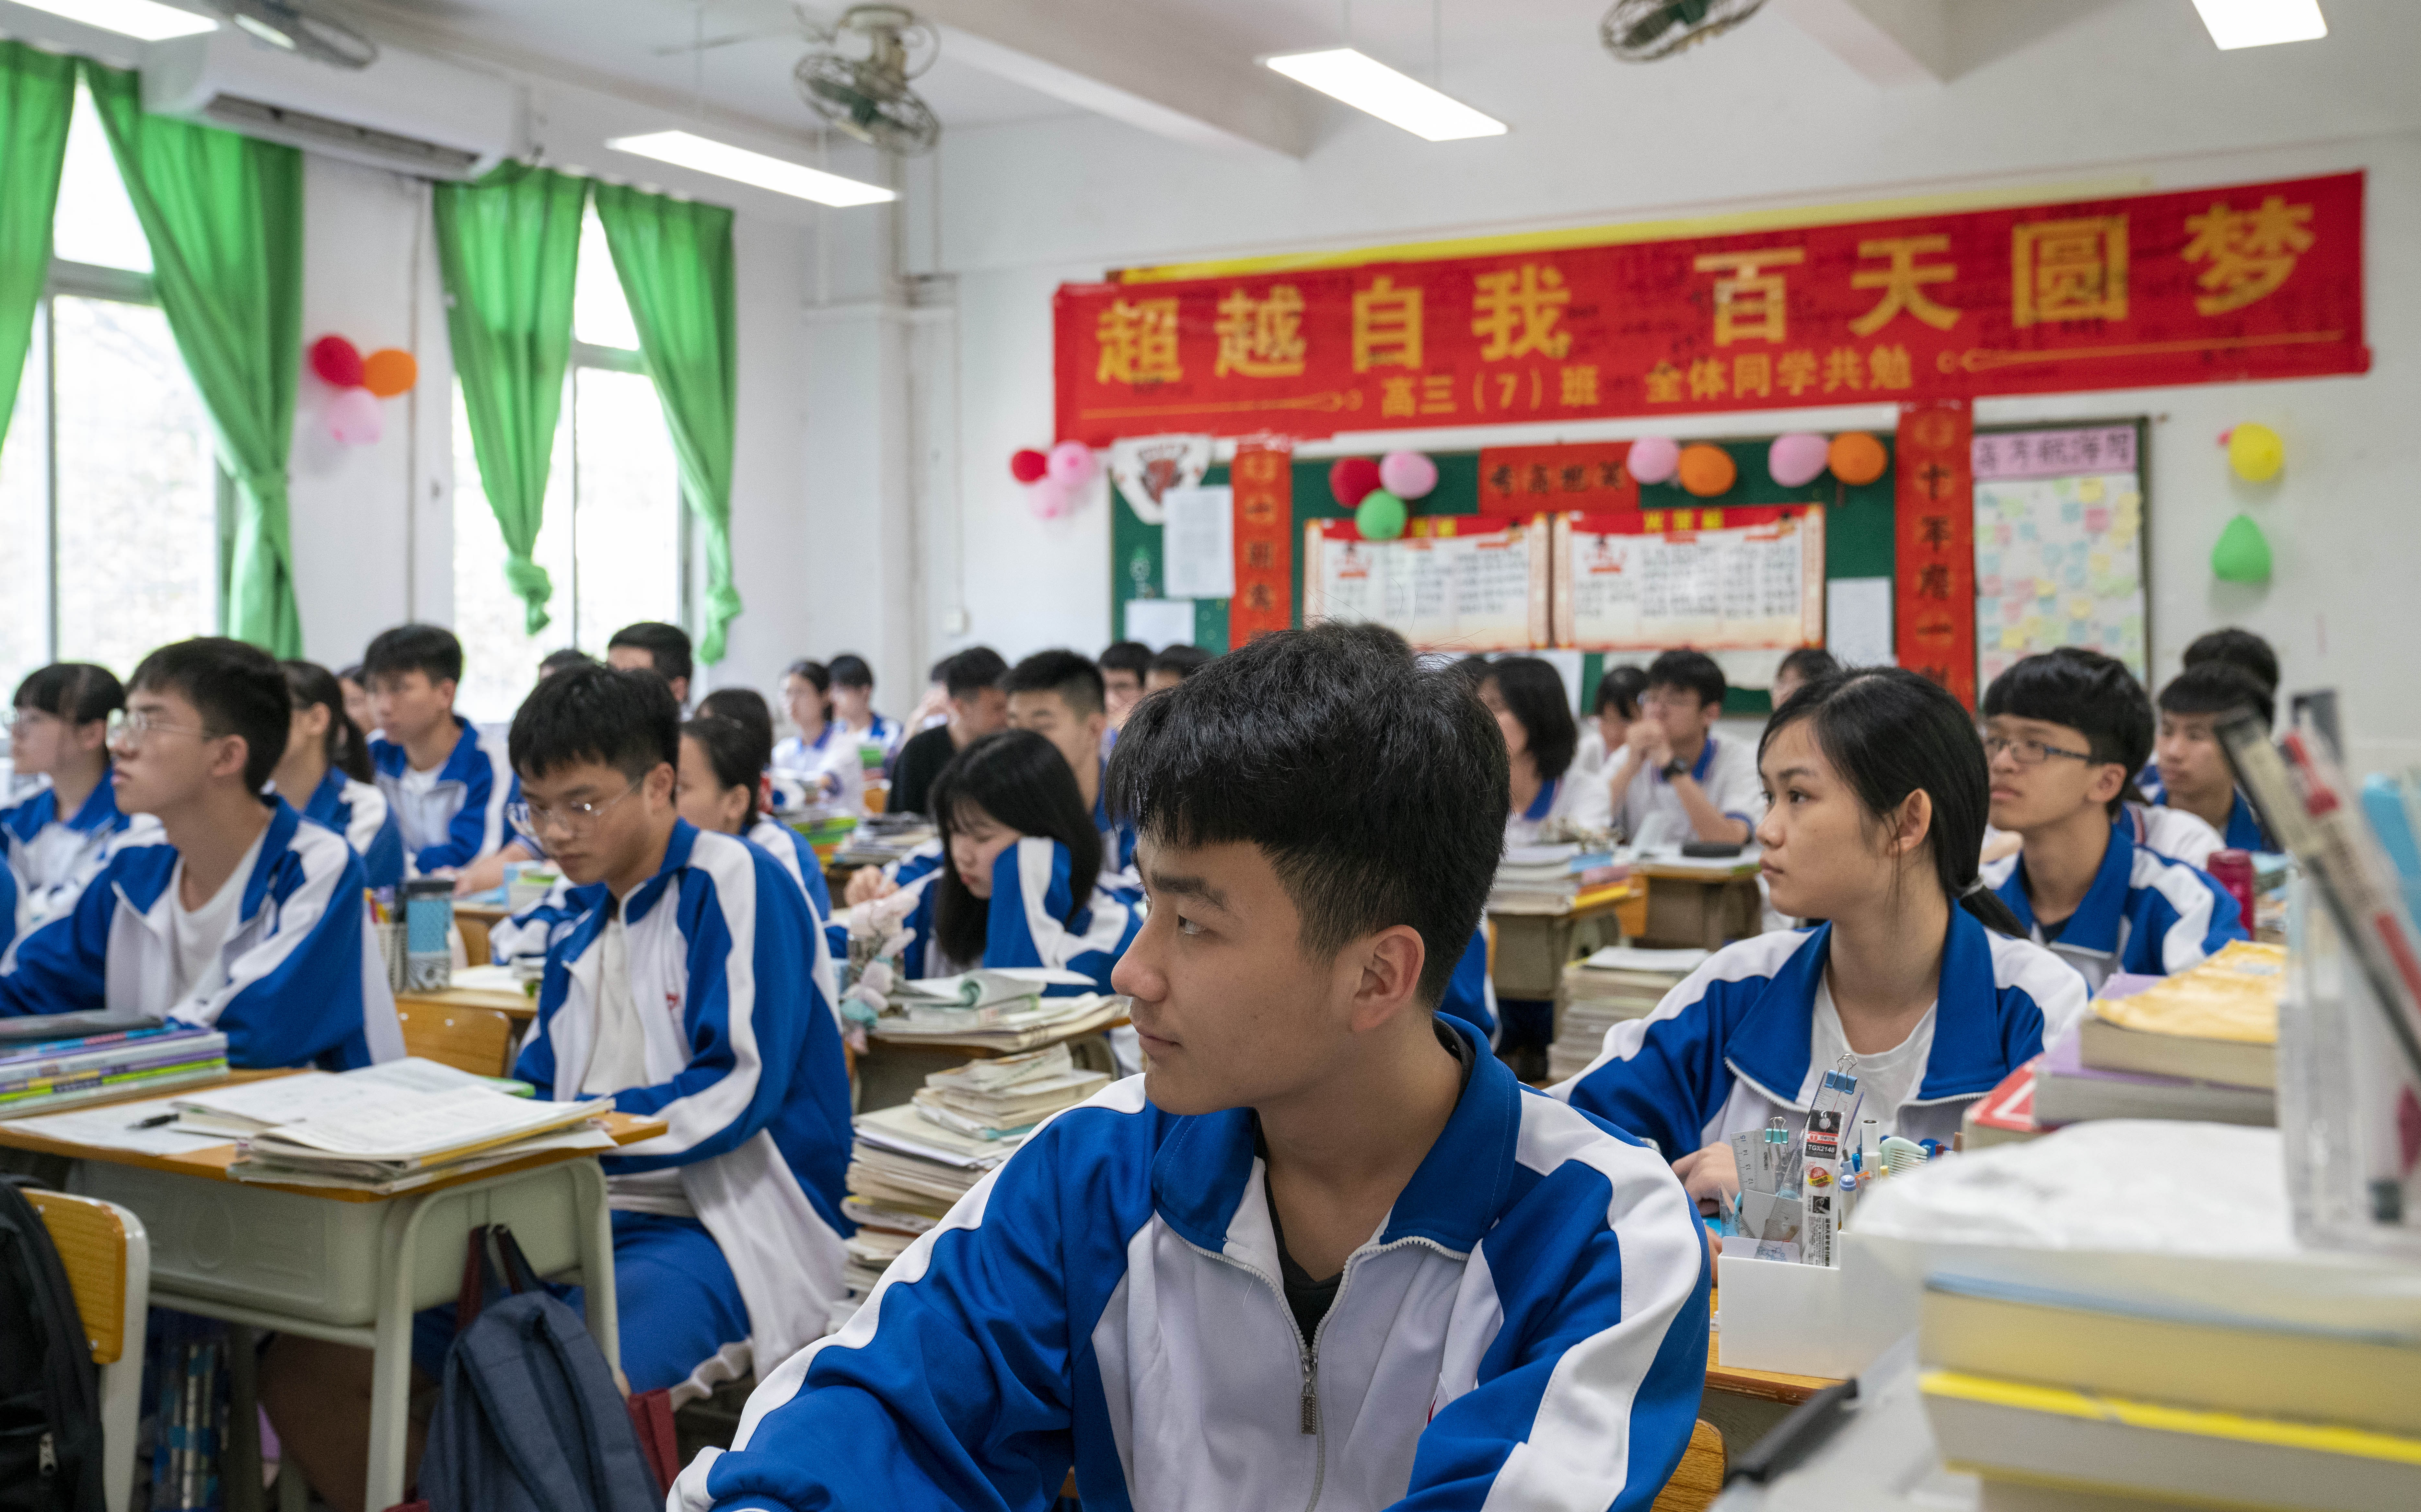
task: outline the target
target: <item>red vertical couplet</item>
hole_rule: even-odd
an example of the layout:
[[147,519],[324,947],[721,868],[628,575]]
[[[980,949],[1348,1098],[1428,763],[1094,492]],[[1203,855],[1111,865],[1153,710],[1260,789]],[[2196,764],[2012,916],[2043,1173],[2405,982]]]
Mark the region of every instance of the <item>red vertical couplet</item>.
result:
[[1896,441],[1896,650],[1898,665],[1917,671],[1949,690],[1972,709],[1976,702],[1976,591],[1975,587],[1972,413],[1965,399],[1946,398],[1902,405]]
[[1295,622],[1292,590],[1293,530],[1290,443],[1281,439],[1240,443],[1231,468],[1233,505],[1234,594],[1229,605],[1229,647],[1241,647],[1261,633],[1289,628]]

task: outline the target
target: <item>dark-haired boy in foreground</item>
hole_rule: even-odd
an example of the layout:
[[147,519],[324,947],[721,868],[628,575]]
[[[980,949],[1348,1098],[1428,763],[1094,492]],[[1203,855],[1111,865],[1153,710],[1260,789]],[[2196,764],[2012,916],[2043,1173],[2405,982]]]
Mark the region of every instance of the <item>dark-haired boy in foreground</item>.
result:
[[903,1255],[850,1324],[763,1378],[732,1451],[704,1455],[682,1474],[673,1500],[684,1509],[1043,1505],[1071,1467],[1086,1506],[1262,1508],[1310,1504],[1647,1508],[1680,1457],[1697,1411],[1707,1339],[1708,1260],[1694,1208],[1661,1157],[1585,1115],[1520,1086],[1474,1034],[1432,1011],[1480,912],[1501,845],[1507,783],[1503,738],[1460,678],[1420,670],[1385,631],[1328,626],[1264,636],[1136,708],[1111,760],[1111,804],[1137,821],[1151,915],[1117,969],[1150,1067],[1053,1120]]

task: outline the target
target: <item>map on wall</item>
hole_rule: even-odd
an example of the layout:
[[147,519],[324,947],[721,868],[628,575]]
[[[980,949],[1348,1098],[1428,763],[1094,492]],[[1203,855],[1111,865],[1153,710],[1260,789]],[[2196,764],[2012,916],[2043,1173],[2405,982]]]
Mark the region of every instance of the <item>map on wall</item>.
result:
[[2147,672],[2147,599],[2143,569],[2144,503],[2135,425],[1978,434],[1974,438],[1977,651],[1979,686],[1988,683],[2015,660],[2065,646],[2087,647],[2118,659],[2140,679]]
[[1475,651],[1523,650],[1545,644],[1547,590],[1544,522],[1476,516],[1421,516],[1413,522],[1414,533],[1394,540],[1363,540],[1352,520],[1307,521],[1304,533],[1304,620],[1377,621],[1399,631],[1416,649]]
[[1669,509],[1601,514],[1566,513],[1555,517],[1552,562],[1556,645],[1594,651],[1649,650],[1686,647],[1710,650],[1786,649],[1824,641],[1824,508],[1813,505]]

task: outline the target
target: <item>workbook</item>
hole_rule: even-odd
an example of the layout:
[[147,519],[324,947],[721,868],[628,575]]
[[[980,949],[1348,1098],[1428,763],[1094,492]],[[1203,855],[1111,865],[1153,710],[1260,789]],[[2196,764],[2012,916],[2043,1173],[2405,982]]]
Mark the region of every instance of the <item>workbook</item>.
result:
[[2287,953],[2284,946],[2238,940],[2195,967],[2120,998],[2103,990],[2083,1026],[2080,1046],[2083,1063],[2089,1068],[2274,1089],[2280,996],[2285,984]]

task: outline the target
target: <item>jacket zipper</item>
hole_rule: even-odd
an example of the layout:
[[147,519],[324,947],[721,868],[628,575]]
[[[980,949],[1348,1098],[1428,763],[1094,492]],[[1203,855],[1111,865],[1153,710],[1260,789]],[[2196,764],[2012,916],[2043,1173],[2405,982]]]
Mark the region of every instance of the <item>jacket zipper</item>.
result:
[[46,1430],[39,1439],[39,1473],[45,1478],[53,1476],[58,1468],[54,1434]]

